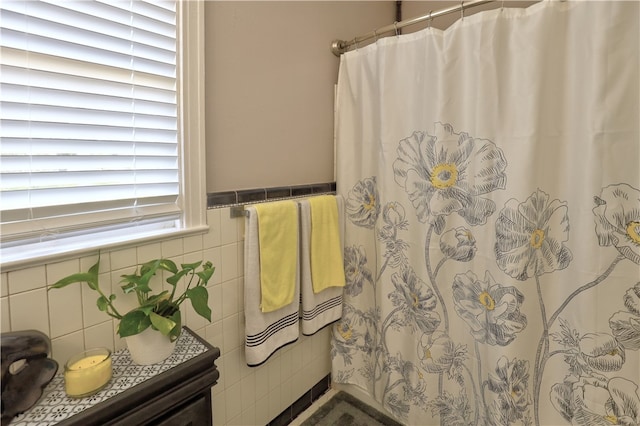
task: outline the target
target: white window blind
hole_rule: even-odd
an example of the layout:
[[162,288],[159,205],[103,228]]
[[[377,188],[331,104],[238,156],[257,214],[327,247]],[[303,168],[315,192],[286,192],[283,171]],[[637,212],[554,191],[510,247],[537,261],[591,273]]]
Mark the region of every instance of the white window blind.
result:
[[176,3],[171,1],[3,1],[0,5],[0,189],[0,208],[3,248],[107,230],[124,229],[133,235],[154,229],[179,228],[182,214],[179,202],[181,195],[181,179],[178,84]]

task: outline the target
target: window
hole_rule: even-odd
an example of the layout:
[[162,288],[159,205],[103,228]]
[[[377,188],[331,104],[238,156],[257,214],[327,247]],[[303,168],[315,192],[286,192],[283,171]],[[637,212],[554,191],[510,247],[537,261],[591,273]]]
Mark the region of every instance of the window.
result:
[[87,249],[155,238],[178,232],[202,232],[205,221],[203,101],[203,31],[201,2],[145,1],[2,1],[0,8],[0,203],[2,264],[54,257]]

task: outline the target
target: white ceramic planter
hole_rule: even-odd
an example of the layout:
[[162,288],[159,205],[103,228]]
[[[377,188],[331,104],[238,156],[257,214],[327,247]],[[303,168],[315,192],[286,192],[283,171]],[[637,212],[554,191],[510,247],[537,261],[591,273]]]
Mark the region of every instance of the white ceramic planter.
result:
[[132,336],[124,337],[132,359],[137,365],[148,365],[157,363],[162,361],[169,357],[174,351],[177,340],[171,342],[168,336],[165,336],[161,333],[149,327],[141,333]]

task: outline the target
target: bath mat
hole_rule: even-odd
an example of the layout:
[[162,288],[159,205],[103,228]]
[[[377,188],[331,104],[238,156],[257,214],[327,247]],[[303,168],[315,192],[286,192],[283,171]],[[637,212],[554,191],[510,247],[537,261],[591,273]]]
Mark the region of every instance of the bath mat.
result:
[[402,426],[401,424],[364,403],[347,393],[340,391],[324,404],[306,420],[300,426]]

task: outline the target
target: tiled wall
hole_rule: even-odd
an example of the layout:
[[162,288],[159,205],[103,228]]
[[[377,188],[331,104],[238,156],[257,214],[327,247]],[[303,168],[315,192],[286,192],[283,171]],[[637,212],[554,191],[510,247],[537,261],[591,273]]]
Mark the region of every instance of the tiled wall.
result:
[[[123,306],[122,312],[135,305],[134,301],[121,293],[118,286],[120,275],[132,272],[138,263],[158,257],[167,257],[177,262],[193,262],[203,259],[212,261],[217,270],[209,283],[209,304],[213,311],[211,324],[194,313],[188,302],[183,305],[183,322],[222,352],[217,363],[222,375],[213,390],[214,425],[265,425],[286,409],[330,372],[329,341],[329,326],[311,337],[300,336],[298,341],[281,349],[260,367],[248,368],[244,362],[243,336],[244,330],[243,291],[243,249],[244,219],[230,217],[230,207],[209,209],[206,216],[211,229],[207,234],[169,240],[101,254],[100,284],[105,292],[111,287],[117,296],[116,307]],[[68,274],[86,270],[95,263],[97,255],[1,273],[0,310],[2,332],[35,329],[42,331],[51,337],[53,357],[62,365],[70,355],[89,347],[104,346],[117,350],[124,347],[124,341],[115,334],[115,322],[95,306],[96,294],[85,286],[75,284],[61,289],[47,290],[50,285]]]

